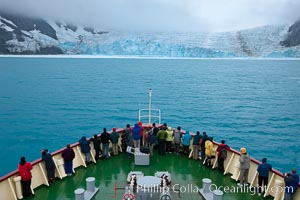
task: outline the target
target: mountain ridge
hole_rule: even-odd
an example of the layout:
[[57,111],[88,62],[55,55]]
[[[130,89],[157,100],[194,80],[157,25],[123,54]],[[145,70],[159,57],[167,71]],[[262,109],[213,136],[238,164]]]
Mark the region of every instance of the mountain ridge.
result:
[[114,31],[109,31],[97,30],[93,28],[59,22],[48,21],[4,13],[0,11],[0,54],[58,54],[98,55],[119,56],[147,56],[170,57],[275,57],[300,57],[300,20],[296,22],[291,26],[283,25],[271,25],[238,31],[217,33],[129,33]]

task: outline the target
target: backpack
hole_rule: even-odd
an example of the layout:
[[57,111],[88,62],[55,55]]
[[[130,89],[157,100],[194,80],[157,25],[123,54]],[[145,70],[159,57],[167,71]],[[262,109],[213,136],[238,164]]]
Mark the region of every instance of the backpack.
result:
[[227,152],[226,147],[222,147],[220,151],[219,157],[225,159],[227,158]]

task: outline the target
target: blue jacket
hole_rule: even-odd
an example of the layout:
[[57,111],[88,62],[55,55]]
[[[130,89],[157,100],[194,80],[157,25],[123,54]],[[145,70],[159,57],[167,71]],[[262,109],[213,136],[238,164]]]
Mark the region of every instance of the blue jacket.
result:
[[136,123],[133,129],[132,129],[134,140],[139,140],[140,138],[140,133],[141,129],[139,125],[137,124]]
[[289,176],[285,176],[284,178],[285,184],[285,193],[290,194],[295,194],[297,190],[298,186],[299,179],[299,175],[297,174],[290,174]]
[[190,145],[190,141],[192,138],[192,137],[189,133],[189,131],[185,131],[187,132],[183,135],[182,139],[183,141],[183,145],[185,146],[189,146]]
[[269,176],[269,172],[272,168],[272,167],[269,163],[265,162],[266,163],[262,163],[258,166],[257,171],[259,174],[259,176],[263,177],[267,177]]
[[79,143],[81,148],[81,152],[84,153],[89,153],[90,151],[90,147],[89,142],[84,135],[79,141]]
[[55,164],[54,162],[51,154],[47,152],[44,152],[42,155],[42,160],[44,160],[45,164],[47,169],[55,168]]

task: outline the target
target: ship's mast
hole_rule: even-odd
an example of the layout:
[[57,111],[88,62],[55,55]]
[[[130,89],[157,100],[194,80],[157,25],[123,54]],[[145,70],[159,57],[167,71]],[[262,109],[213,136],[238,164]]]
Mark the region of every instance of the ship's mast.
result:
[[150,87],[149,92],[149,119],[148,117],[149,121],[148,123],[151,124],[151,117],[152,103],[152,90]]

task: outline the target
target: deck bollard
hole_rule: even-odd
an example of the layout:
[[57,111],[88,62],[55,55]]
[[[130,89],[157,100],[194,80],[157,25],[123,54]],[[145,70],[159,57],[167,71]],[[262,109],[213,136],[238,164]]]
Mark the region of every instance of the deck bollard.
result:
[[284,185],[283,181],[277,180],[275,180],[275,185],[276,189],[274,197],[274,200],[280,200],[282,199],[282,195],[284,192]]
[[87,179],[86,177],[87,191],[94,192],[95,190],[95,178],[93,177],[88,177]]
[[212,180],[207,178],[203,178],[205,179],[202,179],[202,182],[203,186],[202,184],[203,193],[210,193],[211,191],[210,190],[210,186],[212,182]]
[[78,200],[84,200],[84,194],[85,190],[83,188],[79,188],[74,191],[75,195],[75,199]]
[[88,189],[84,190],[83,188],[79,188],[74,191],[76,198],[76,200],[91,200],[95,194],[99,191],[99,188],[96,188],[95,185],[95,178],[93,177],[90,177],[86,178],[86,188]]
[[18,176],[13,179],[15,183],[16,189],[16,194],[18,199],[22,199],[23,198],[22,194],[21,185],[21,176]]
[[222,200],[223,194],[223,192],[219,190],[214,190],[213,193],[213,200]]

